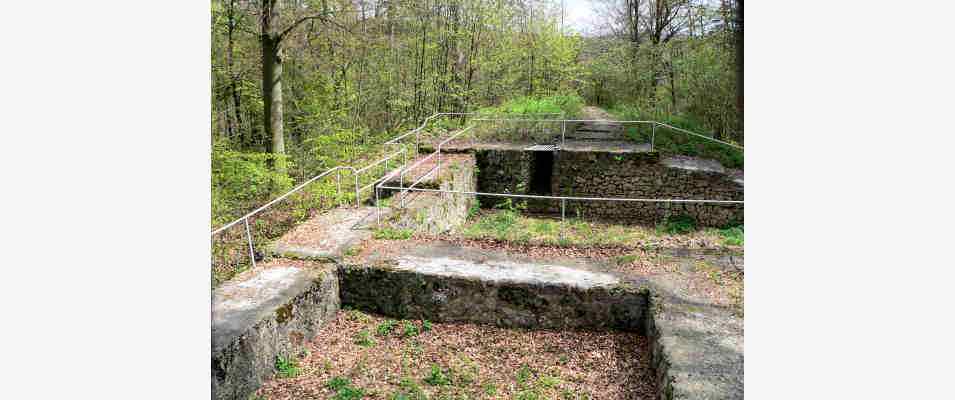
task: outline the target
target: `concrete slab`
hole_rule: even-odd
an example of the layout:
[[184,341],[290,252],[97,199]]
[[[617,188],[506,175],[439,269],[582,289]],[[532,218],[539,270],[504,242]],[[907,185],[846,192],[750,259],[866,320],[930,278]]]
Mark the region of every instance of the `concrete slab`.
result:
[[295,355],[303,345],[317,334],[319,328],[333,317],[340,308],[340,301],[337,271],[334,267],[318,268],[307,268],[291,266],[275,266],[251,271],[217,288],[212,295],[212,394],[214,399],[246,399],[267,379],[274,373],[276,357]]
[[396,258],[395,269],[425,274],[456,278],[477,279],[488,282],[536,285],[549,284],[564,285],[586,290],[600,286],[609,287],[621,283],[620,279],[612,275],[547,263],[526,262],[489,258],[485,255],[477,257],[470,257],[463,251],[450,256],[427,256],[403,255]]
[[[288,258],[314,260],[337,260],[341,258],[343,253],[348,249],[371,236],[373,227],[377,224],[376,207],[359,207],[357,208],[338,208],[319,215],[297,226],[270,245],[268,249],[274,256]],[[382,208],[382,218],[387,217],[388,208]]]

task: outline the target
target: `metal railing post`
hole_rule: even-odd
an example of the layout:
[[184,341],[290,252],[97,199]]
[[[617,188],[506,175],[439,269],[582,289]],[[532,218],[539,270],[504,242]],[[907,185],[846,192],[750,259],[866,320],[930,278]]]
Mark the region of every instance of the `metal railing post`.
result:
[[560,239],[564,238],[565,219],[566,199],[561,198],[561,222],[560,235]]
[[650,151],[653,151],[654,147],[655,135],[655,131],[656,125],[655,123],[651,124],[652,128],[650,147]]
[[247,217],[244,220],[249,247],[250,252],[250,256],[252,264],[252,268],[255,269],[256,265],[254,249],[253,242]]
[[341,169],[337,169],[336,179],[337,187],[337,194],[339,206],[343,206],[343,199],[341,191]]
[[353,170],[353,174],[355,175],[355,188],[356,204],[356,208],[360,207],[360,203],[359,190],[360,186],[359,179],[359,174],[357,171]]
[[561,135],[561,146],[563,147],[565,143],[565,142],[566,120],[562,120]]

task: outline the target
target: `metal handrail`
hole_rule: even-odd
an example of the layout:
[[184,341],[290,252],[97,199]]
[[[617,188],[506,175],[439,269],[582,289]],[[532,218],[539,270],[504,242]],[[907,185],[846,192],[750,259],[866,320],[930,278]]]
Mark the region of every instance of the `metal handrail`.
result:
[[[663,199],[641,198],[590,197],[566,196],[534,195],[503,193],[493,193],[470,191],[460,191],[440,189],[414,188],[406,187],[403,190],[410,191],[463,194],[470,195],[497,197],[506,197],[536,199],[563,200],[578,201],[609,201],[632,202],[652,202],[675,203],[724,204],[744,204],[743,200],[720,200],[698,199]],[[402,188],[390,186],[377,186],[381,189],[396,190],[402,190]]]
[[[654,128],[658,126],[666,127],[682,133],[693,135],[711,141],[730,146],[739,150],[744,150],[743,146],[738,145],[720,140],[704,135],[680,128],[661,122],[650,120],[619,120],[591,119],[587,120],[583,119],[570,119],[558,120],[554,119],[550,120],[544,119],[503,119],[481,118],[476,118],[471,121],[516,121],[539,122],[560,122],[564,123],[571,122],[597,122],[618,123],[622,124],[631,123],[645,123],[654,124]],[[654,146],[651,142],[651,148]]]
[[251,217],[278,202],[286,198],[314,181],[340,169],[347,169],[356,170],[352,167],[342,166],[336,166],[306,181],[273,200],[241,217],[211,232],[213,236],[218,233],[225,230],[250,217]]

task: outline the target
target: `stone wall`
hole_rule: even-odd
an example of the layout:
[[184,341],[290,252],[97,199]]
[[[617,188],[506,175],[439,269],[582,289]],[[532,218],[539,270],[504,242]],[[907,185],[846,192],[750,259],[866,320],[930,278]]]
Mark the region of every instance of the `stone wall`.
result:
[[[573,151],[561,151],[556,155],[551,180],[551,193],[567,196],[586,197],[612,197],[678,199],[743,200],[743,185],[723,170],[687,167],[661,159],[658,152],[628,152],[624,153]],[[566,216],[652,224],[660,222],[668,216],[687,215],[693,217],[702,226],[722,226],[743,221],[743,205],[733,205],[589,201],[567,201]],[[482,150],[475,152],[480,171],[478,181],[479,191],[526,194],[533,163],[532,153],[515,150]],[[560,201],[531,201],[531,211],[560,212]],[[482,205],[494,205],[498,200],[482,201]]]
[[[455,230],[467,220],[468,212],[475,200],[475,196],[460,194],[415,192],[410,195],[405,209],[399,209],[394,219],[393,226],[400,228],[409,228],[421,232],[432,234],[442,234]],[[438,180],[436,185],[419,185],[415,187],[436,188],[444,190],[472,192],[476,190],[475,161],[473,155],[458,155],[454,162],[442,167],[442,179]],[[392,201],[400,201],[396,197]],[[396,182],[390,184],[397,186]]]
[[[480,150],[475,152],[476,162],[478,170],[477,183],[478,191],[493,193],[505,193],[526,194],[531,174],[531,156],[529,152],[509,150]],[[491,207],[504,200],[499,197],[478,196],[478,199],[483,207]]]
[[547,329],[611,329],[643,333],[647,306],[647,292],[622,286],[582,288],[550,283],[493,282],[478,278],[448,277],[378,266],[373,267],[353,265],[341,268],[341,296],[343,305],[402,319],[424,319],[441,322],[463,322],[487,324],[510,328]]
[[340,310],[338,270],[331,266],[322,270],[293,267],[279,267],[259,271],[248,278],[230,282],[216,289],[213,296],[212,353],[212,399],[246,399],[275,373],[276,357],[298,356],[305,344],[316,336],[320,328]]

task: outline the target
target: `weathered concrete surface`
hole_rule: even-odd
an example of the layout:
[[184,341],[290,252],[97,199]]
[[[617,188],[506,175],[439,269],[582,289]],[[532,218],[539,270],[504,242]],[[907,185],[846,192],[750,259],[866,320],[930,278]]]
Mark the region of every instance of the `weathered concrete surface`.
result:
[[[337,208],[321,214],[297,226],[270,245],[268,249],[273,256],[286,258],[316,260],[339,260],[345,251],[371,236],[371,229],[377,223],[375,207],[359,207],[357,208]],[[382,208],[383,218],[387,216],[388,208]]]
[[653,300],[661,306],[653,310],[647,324],[651,343],[652,362],[657,372],[657,386],[663,399],[744,399],[743,321],[728,310],[705,304],[684,302],[664,294]]
[[642,332],[647,304],[647,292],[638,284],[624,284],[615,276],[586,269],[574,264],[545,263],[501,252],[490,252],[437,243],[410,249],[407,253],[393,257],[370,258],[367,265],[343,266],[341,272],[342,304],[400,318],[427,319],[444,322],[465,322],[491,324],[504,327],[571,329],[613,329]]
[[[409,192],[404,202],[404,206],[393,210],[393,216],[388,222],[391,226],[401,229],[411,229],[417,232],[433,234],[443,234],[455,230],[465,222],[468,212],[475,200],[475,195],[444,193]],[[434,181],[431,188],[467,192],[476,190],[476,179],[474,171],[475,159],[473,155],[467,154],[446,155],[442,161],[441,174],[441,179]],[[392,205],[402,204],[402,194],[398,193],[391,199]],[[422,187],[427,179],[423,179],[416,187]],[[393,182],[389,185],[398,186],[399,182]]]
[[319,328],[340,309],[338,277],[335,268],[313,269],[287,266],[277,266],[254,271],[236,280],[227,283],[214,290],[212,301],[212,393],[214,399],[245,399],[273,374],[276,357],[294,354],[305,342],[315,336]]

